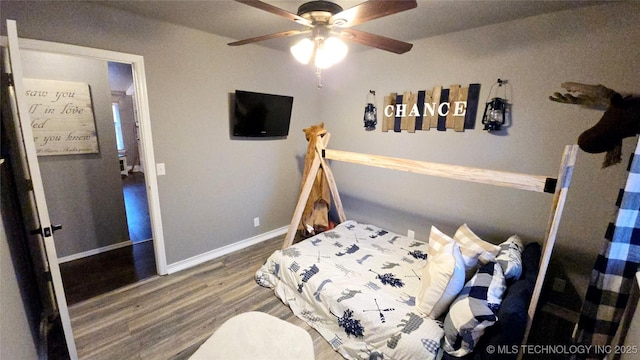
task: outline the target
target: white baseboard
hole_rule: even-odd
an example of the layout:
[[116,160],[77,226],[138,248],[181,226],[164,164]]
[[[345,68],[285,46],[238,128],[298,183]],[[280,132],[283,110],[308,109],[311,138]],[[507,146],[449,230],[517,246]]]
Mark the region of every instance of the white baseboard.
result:
[[134,244],[129,240],[125,241],[103,247],[86,251],[84,252],[73,254],[68,256],[60,257],[58,259],[58,263],[63,263],[75,260],[94,255],[128,246]]
[[[280,228],[219,248],[169,265],[167,266],[168,274],[174,273],[178,271],[184,270],[235,251],[241,250],[245,248],[287,233],[288,225]],[[124,247],[133,245],[133,243],[129,240],[102,247],[71,255],[57,258],[59,263],[63,263],[102,253]]]
[[254,237],[239,241],[234,243],[196,256],[168,265],[167,268],[168,274],[170,274],[187,269],[222,256],[245,248],[273,238],[285,234],[290,226],[285,226],[259,235]]

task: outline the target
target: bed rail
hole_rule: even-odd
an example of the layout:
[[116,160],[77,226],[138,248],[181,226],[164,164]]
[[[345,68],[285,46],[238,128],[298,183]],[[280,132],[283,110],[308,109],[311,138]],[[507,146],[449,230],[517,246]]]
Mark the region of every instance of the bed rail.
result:
[[538,192],[554,192],[556,179],[544,176],[526,174],[491,170],[471,167],[404,159],[398,158],[328,149],[326,149],[324,155],[326,159],[397,170],[453,179],[507,187]]
[[318,169],[322,167],[329,186],[334,204],[341,222],[346,220],[342,204],[333,174],[326,160],[332,160],[428,175],[466,181],[512,188],[529,191],[552,193],[553,197],[551,204],[550,216],[542,250],[538,274],[528,312],[528,319],[523,343],[526,343],[542,289],[558,230],[578,151],[578,145],[567,145],[564,150],[557,178],[544,176],[500,171],[446,164],[404,159],[384,156],[326,149],[331,134],[327,133],[318,137],[311,168],[305,180],[286,236],[282,248],[286,248],[292,245],[306,203],[309,197]]

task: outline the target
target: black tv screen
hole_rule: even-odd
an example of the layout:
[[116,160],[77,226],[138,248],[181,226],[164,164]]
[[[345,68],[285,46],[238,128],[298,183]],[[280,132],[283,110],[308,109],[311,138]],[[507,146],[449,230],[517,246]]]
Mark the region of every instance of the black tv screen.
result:
[[246,137],[284,137],[288,135],[293,102],[293,97],[289,96],[269,94],[238,90],[235,90],[235,96],[233,130],[233,136]]

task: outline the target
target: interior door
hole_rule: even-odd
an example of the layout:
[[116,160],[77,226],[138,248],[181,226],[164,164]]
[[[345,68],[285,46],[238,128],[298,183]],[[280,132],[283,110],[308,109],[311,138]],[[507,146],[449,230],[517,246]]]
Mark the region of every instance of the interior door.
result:
[[46,290],[45,309],[56,313],[60,317],[69,355],[72,360],[78,358],[68,309],[61,276],[55,247],[53,233],[61,227],[51,224],[48,211],[31,125],[24,89],[16,23],[12,20],[7,20],[8,56],[4,57],[8,62],[6,69],[12,76],[8,90],[10,94],[9,99],[13,114],[13,119],[9,119],[15,132],[16,145],[12,155],[14,164],[21,164],[14,169],[24,186],[20,187],[26,190],[20,192],[24,221],[32,237],[30,241],[40,249],[40,253],[35,255],[34,262],[39,263],[40,271],[45,272],[39,278],[48,278],[47,284],[39,288]]

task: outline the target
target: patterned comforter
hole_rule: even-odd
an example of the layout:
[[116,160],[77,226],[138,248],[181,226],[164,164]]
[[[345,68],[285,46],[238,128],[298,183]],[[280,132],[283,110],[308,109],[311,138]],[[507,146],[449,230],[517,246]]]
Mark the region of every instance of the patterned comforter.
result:
[[435,359],[443,336],[442,323],[419,315],[415,307],[415,298],[420,286],[419,274],[426,261],[427,243],[389,232],[375,226],[346,221],[336,227],[271,255],[256,274],[256,280],[260,285],[274,289],[276,295],[300,318],[316,329],[329,343],[347,359],[368,359],[377,353],[387,359]]

